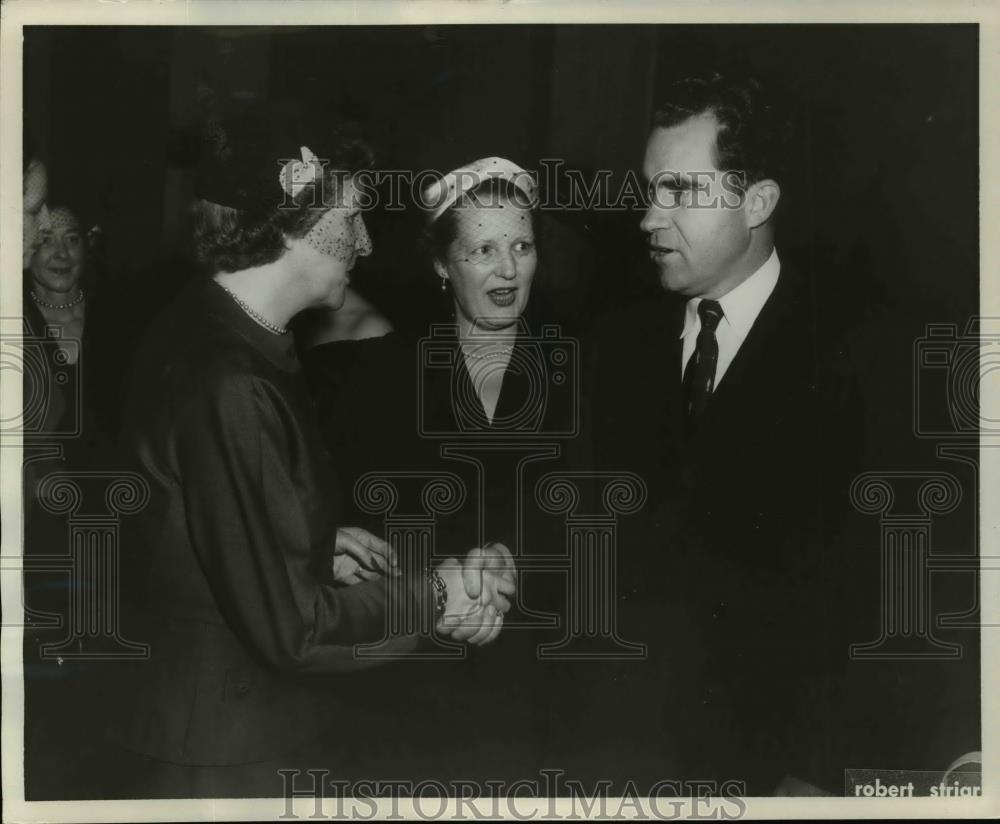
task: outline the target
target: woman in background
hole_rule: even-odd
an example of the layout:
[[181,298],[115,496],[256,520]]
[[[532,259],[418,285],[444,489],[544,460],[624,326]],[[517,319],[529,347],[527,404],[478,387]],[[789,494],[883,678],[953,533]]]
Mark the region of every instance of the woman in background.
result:
[[32,256],[28,266],[27,293],[30,300],[27,305],[29,321],[36,328],[47,326],[57,328],[61,333],[58,339],[66,363],[76,363],[79,356],[79,347],[66,345],[70,340],[83,338],[86,303],[81,281],[86,263],[88,236],[84,232],[76,215],[67,207],[59,206],[49,209],[49,228],[42,233],[39,245]]
[[68,468],[85,468],[103,464],[116,441],[124,397],[123,381],[128,356],[136,336],[130,319],[114,308],[101,262],[103,236],[99,225],[85,229],[80,210],[59,204],[48,210],[49,224],[24,273],[24,314],[27,333],[33,338],[47,341],[40,349],[47,357],[47,364],[55,384],[51,393],[45,430],[58,435],[65,451],[65,462]]
[[369,301],[351,287],[346,287],[344,294],[344,304],[338,309],[313,310],[302,313],[296,325],[296,344],[302,350],[310,350],[329,343],[377,339],[393,332],[393,326],[383,314]]
[[[398,367],[404,356],[405,346],[389,321],[374,305],[353,288],[345,288],[344,305],[337,309],[327,308],[303,312],[294,324],[296,344],[306,375],[319,406],[328,416],[344,417],[337,411],[353,403],[348,395],[353,388],[384,377]],[[373,460],[378,463],[379,441],[368,443],[365,451],[338,451],[339,461],[355,459],[355,467],[339,463],[339,470],[345,477],[364,472]]]
[[[56,452],[61,453],[66,445],[78,447],[81,409],[77,400],[81,386],[87,385],[80,375],[86,308],[82,282],[86,261],[85,236],[75,215],[65,207],[46,209],[46,223],[44,229],[38,232],[25,268],[23,305],[25,342],[39,356],[36,360],[37,371],[25,371],[25,430],[50,442]],[[26,463],[27,500],[34,500],[40,478],[49,472],[67,466],[61,457],[54,457]],[[79,457],[80,449],[73,449],[74,454]]]

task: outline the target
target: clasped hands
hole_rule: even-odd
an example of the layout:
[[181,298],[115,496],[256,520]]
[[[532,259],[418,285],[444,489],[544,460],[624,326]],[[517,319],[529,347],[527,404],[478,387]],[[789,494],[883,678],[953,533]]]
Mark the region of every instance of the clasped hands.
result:
[[[436,632],[454,640],[478,646],[495,640],[502,628],[504,614],[509,610],[516,591],[516,571],[510,550],[501,543],[489,543],[485,547],[472,549],[461,562],[454,558],[447,559],[435,568],[445,585],[447,593],[444,613],[437,622]],[[341,584],[354,584],[382,577],[400,575],[395,550],[380,538],[359,527],[338,528],[332,567],[334,579]]]
[[489,543],[485,547],[472,549],[461,564],[457,559],[449,558],[436,568],[446,585],[448,596],[444,614],[439,620],[436,628],[439,634],[474,645],[482,645],[495,640],[502,628],[504,614],[509,611],[516,589],[516,571],[511,553],[502,543]]

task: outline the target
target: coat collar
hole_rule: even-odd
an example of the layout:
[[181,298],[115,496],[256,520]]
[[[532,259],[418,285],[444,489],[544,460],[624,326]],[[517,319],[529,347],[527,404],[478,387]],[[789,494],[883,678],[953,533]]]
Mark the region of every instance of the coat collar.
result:
[[288,372],[300,371],[300,367],[291,332],[281,335],[270,332],[252,319],[243,311],[232,297],[210,277],[201,287],[201,297],[204,301],[209,317],[231,334],[238,337],[278,368]]

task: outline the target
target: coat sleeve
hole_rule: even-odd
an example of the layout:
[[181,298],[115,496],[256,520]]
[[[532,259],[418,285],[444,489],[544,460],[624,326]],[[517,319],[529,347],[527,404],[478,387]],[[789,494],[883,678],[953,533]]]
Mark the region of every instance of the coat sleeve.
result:
[[[292,447],[310,447],[308,440],[296,439],[297,418],[276,387],[264,380],[246,375],[232,375],[207,381],[180,412],[175,447],[181,495],[191,542],[225,620],[257,656],[274,669],[292,671],[331,671],[359,669],[366,663],[355,659],[354,644],[380,641],[388,634],[387,607],[394,599],[403,614],[419,614],[431,592],[422,580],[386,579],[344,587],[323,583],[316,574],[316,559],[331,556],[337,525],[322,509],[335,507],[335,490],[309,489],[310,478],[302,475],[314,455],[293,454]],[[416,645],[416,626],[409,635],[396,636],[392,642],[400,651]]]

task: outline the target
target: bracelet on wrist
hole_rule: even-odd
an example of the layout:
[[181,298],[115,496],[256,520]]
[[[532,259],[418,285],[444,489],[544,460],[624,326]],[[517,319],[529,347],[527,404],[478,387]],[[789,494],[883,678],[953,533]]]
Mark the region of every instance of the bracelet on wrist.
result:
[[427,577],[434,591],[435,621],[439,620],[445,615],[447,600],[447,586],[444,580],[438,571],[432,567],[428,571]]

